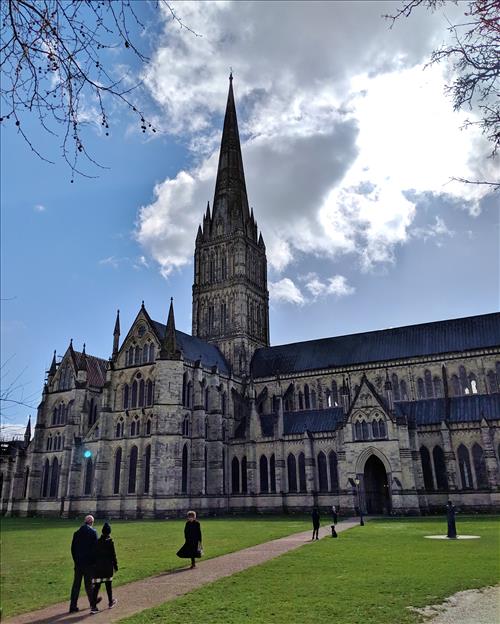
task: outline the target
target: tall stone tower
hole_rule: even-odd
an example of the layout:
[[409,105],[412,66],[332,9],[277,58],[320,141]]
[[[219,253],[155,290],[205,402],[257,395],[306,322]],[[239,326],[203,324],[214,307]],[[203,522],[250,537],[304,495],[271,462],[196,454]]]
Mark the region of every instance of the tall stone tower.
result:
[[257,348],[269,345],[269,321],[266,252],[262,234],[258,235],[257,224],[248,204],[231,75],[221,144],[213,206],[208,205],[203,221],[198,230],[195,247],[193,297],[192,334],[217,345],[224,354],[236,375],[248,374],[251,357]]

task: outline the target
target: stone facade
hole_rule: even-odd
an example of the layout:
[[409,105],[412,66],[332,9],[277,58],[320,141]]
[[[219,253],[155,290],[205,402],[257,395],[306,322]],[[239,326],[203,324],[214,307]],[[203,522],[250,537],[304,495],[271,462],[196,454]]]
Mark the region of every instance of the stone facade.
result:
[[449,497],[463,509],[487,511],[500,509],[500,314],[494,314],[270,348],[266,249],[247,198],[232,86],[230,85],[213,206],[208,208],[195,240],[192,337],[176,329],[172,302],[166,326],[151,319],[143,304],[122,343],[119,319],[117,315],[109,361],[73,349],[71,342],[60,362],[54,356],[39,405],[33,440],[29,424],[24,440],[1,445],[1,510],[3,514],[72,516],[91,512],[101,517],[174,517],[193,507],[203,513],[301,511],[317,504],[325,508],[335,503],[343,512],[420,514],[442,509]]

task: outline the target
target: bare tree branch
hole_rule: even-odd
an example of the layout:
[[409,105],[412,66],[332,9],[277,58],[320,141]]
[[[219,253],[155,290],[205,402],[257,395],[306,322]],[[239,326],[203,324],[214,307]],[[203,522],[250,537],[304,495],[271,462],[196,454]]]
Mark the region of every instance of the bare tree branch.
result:
[[38,157],[52,163],[33,142],[23,124],[26,115],[35,116],[45,131],[62,139],[61,152],[72,173],[71,178],[73,183],[75,174],[90,177],[78,164],[82,156],[87,164],[101,167],[95,158],[89,154],[83,139],[83,129],[92,123],[100,124],[105,136],[110,136],[110,104],[114,99],[127,107],[136,117],[143,133],[156,131],[141,108],[131,97],[140,84],[132,84],[128,75],[116,77],[114,65],[109,59],[109,51],[126,49],[143,64],[150,60],[135,42],[146,29],[138,13],[138,7],[148,7],[154,14],[163,8],[180,27],[195,36],[201,36],[184,23],[166,0],[148,0],[139,4],[133,0],[4,0],[0,4],[1,25],[0,30],[0,66],[2,77],[0,88],[1,122],[14,124],[19,134]]

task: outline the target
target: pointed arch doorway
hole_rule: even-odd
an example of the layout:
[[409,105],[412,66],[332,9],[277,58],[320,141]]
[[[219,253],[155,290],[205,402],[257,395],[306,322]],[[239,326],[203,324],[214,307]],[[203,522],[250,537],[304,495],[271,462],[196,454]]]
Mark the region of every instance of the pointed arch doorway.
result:
[[366,462],[364,468],[364,495],[367,514],[386,514],[390,513],[391,505],[387,474],[386,470],[382,461],[375,455],[371,455]]

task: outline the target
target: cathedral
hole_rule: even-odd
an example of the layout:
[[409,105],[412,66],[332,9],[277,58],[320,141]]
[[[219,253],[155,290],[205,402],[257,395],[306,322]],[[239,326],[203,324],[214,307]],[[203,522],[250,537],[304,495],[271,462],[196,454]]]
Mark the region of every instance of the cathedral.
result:
[[1,513],[22,516],[45,515],[69,517],[91,513],[100,518],[162,518],[178,516],[193,508],[202,514],[301,512],[317,505],[325,509],[335,504],[343,514],[425,514],[441,511],[449,498],[463,511],[500,511],[500,313],[489,314],[274,346],[269,345],[269,300],[265,243],[248,201],[231,76],[213,202],[207,207],[195,237],[191,336],[176,329],[172,300],[165,323],[152,319],[143,303],[127,333],[122,332],[118,312],[109,359],[76,350],[71,341],[62,358],[52,357],[32,434],[29,422],[24,439],[1,444]]

